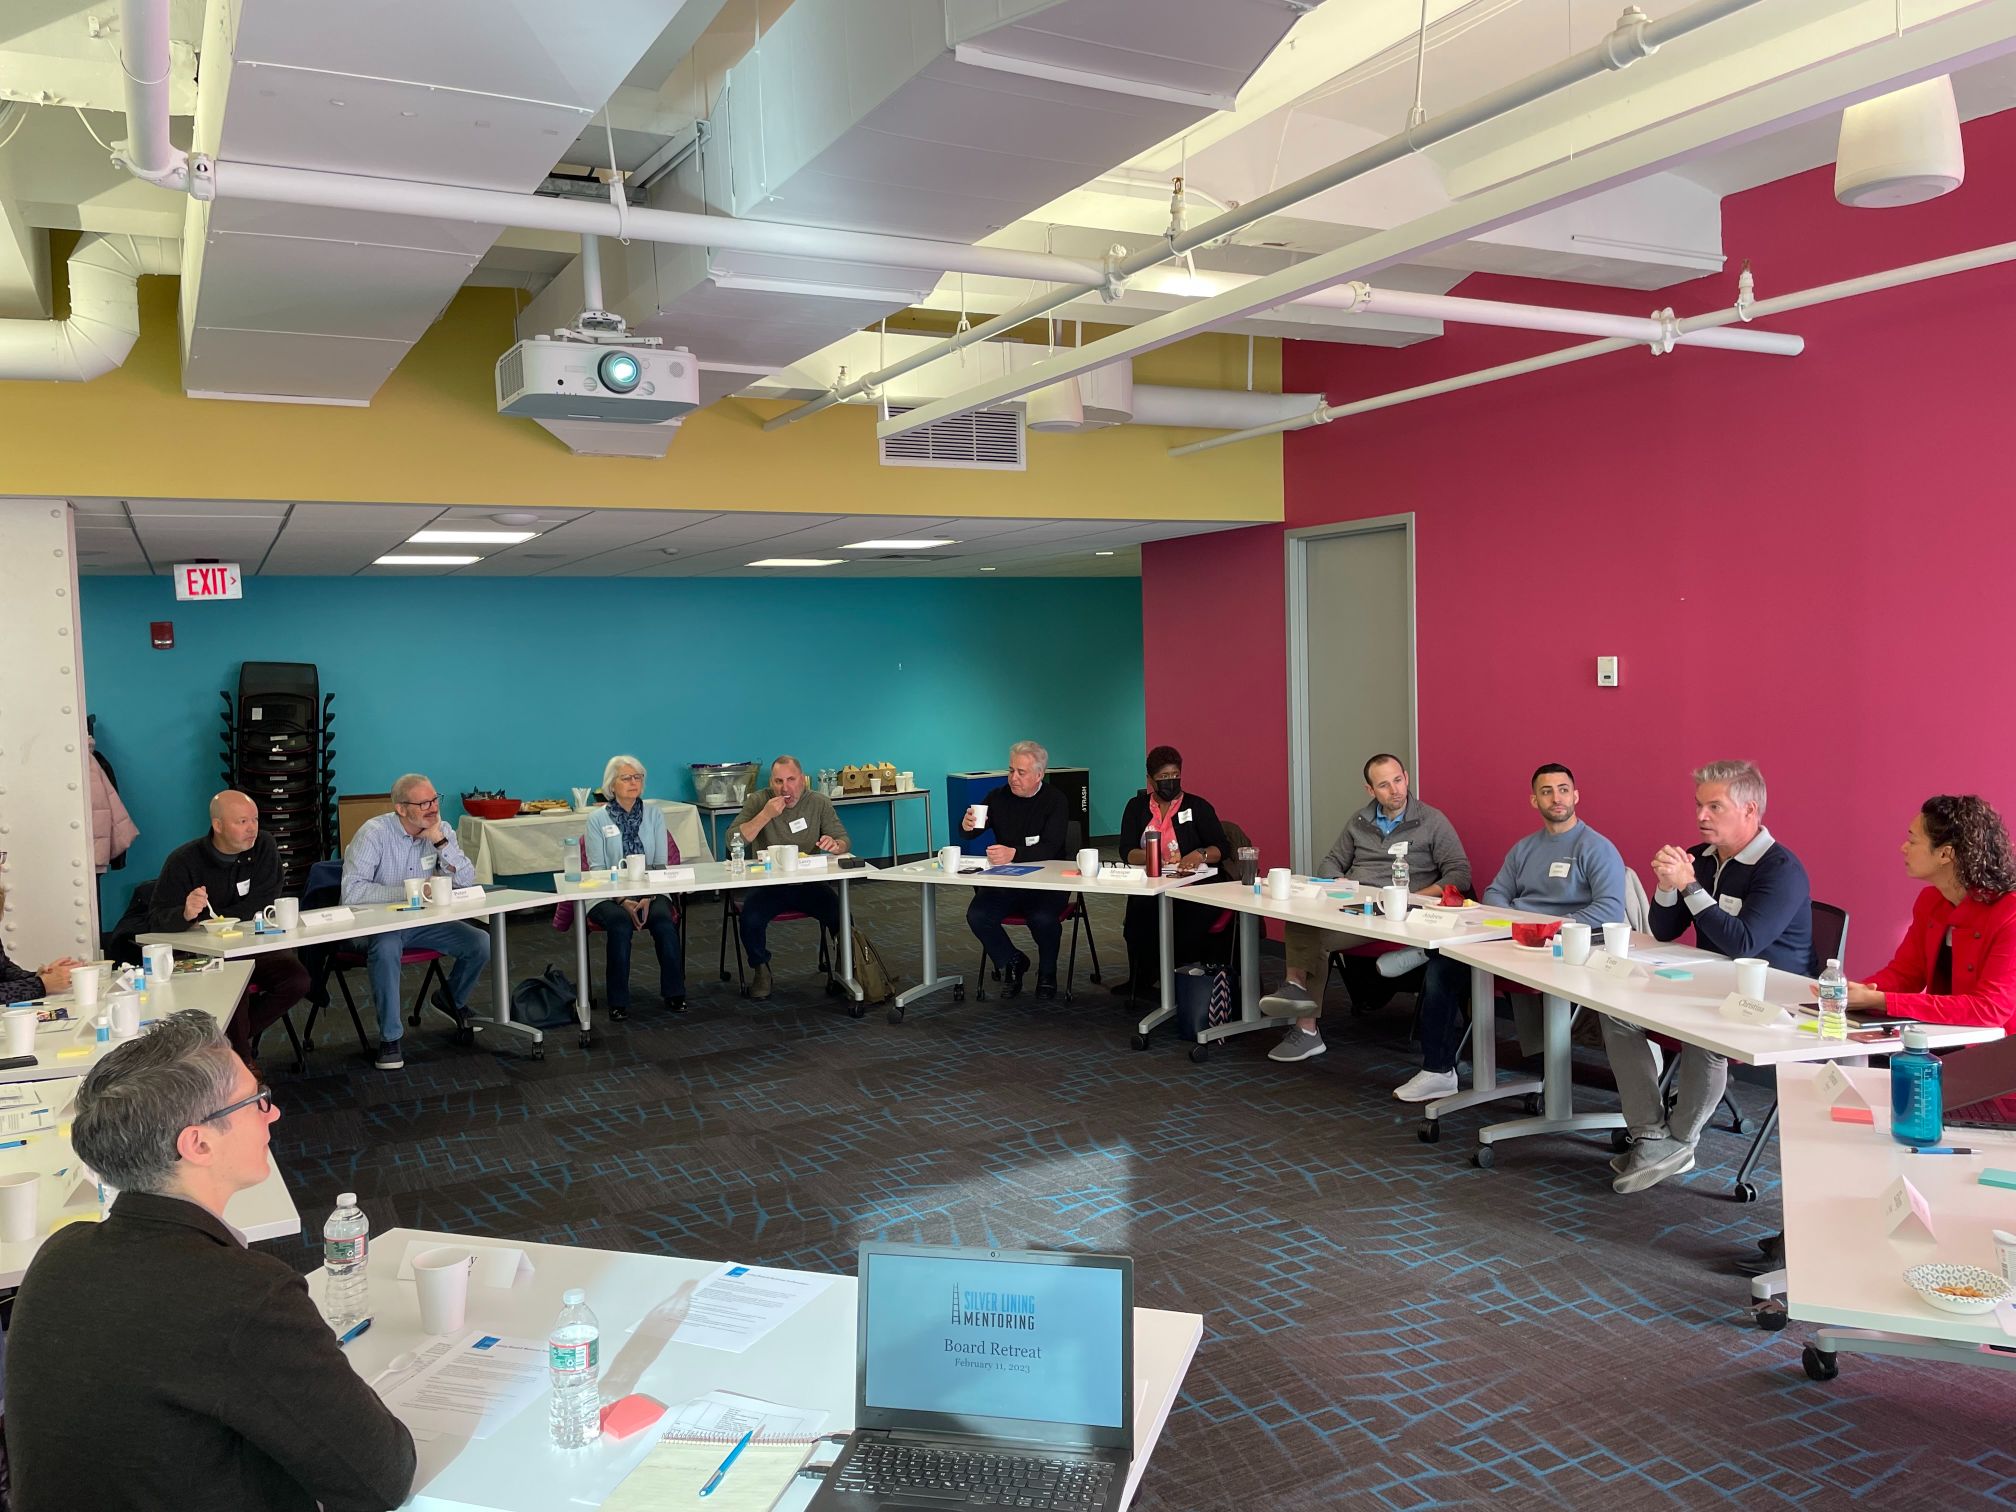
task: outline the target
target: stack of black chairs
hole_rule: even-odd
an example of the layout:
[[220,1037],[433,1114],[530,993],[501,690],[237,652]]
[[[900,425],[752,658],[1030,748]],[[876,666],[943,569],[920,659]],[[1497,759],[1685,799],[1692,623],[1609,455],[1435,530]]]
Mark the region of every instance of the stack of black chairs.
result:
[[246,792],[259,807],[261,832],[274,838],[283,874],[283,896],[300,897],[306,890],[310,864],[332,854],[337,839],[332,706],[334,694],[321,695],[315,664],[244,661],[236,698],[223,691],[223,774],[226,785]]

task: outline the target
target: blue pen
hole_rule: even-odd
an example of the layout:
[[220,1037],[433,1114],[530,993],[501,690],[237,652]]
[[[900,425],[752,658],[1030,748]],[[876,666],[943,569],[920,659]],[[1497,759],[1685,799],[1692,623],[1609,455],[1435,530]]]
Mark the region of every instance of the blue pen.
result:
[[370,1328],[373,1320],[368,1316],[359,1321],[338,1337],[339,1346],[344,1345],[360,1336]]
[[29,1142],[25,1139],[12,1139],[14,1140],[0,1141],[0,1149],[10,1149],[23,1147]]
[[703,1497],[711,1495],[717,1488],[727,1473],[753,1436],[753,1429],[746,1432],[730,1451],[707,1483],[701,1488],[699,1495]]
[[1907,1153],[1921,1155],[1971,1155],[1976,1153],[1974,1149],[1967,1147],[1911,1147]]

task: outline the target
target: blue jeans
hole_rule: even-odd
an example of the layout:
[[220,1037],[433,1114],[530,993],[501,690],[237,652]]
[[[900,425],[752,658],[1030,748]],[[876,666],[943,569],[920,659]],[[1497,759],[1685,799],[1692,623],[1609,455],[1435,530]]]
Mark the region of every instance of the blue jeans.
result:
[[[629,978],[632,948],[636,931],[630,915],[616,899],[603,899],[592,907],[588,917],[605,931],[606,953],[606,991],[610,1008],[627,1009],[630,1004]],[[685,996],[683,955],[677,920],[665,895],[653,896],[645,925],[652,938],[660,972],[660,994],[667,999]]]
[[1440,1074],[1454,1072],[1468,1031],[1472,972],[1470,967],[1436,952],[1430,954],[1425,969],[1425,981],[1418,1000],[1424,1071]]
[[975,888],[967,913],[967,921],[989,959],[1006,971],[1020,954],[1002,926],[1002,920],[1013,915],[1023,917],[1038,951],[1038,982],[1055,982],[1062,933],[1060,918],[1071,898],[1066,892],[1041,889]]
[[449,997],[458,1008],[467,1008],[473,987],[490,957],[491,942],[487,931],[465,922],[453,921],[372,935],[368,942],[368,967],[383,1041],[397,1041],[402,1037],[401,956],[405,950],[433,950],[456,961],[448,980]]
[[782,912],[802,912],[815,918],[830,933],[837,937],[839,929],[839,899],[833,884],[806,883],[750,889],[740,900],[740,932],[747,959],[751,966],[766,964],[772,959],[767,944],[767,931],[771,922]]

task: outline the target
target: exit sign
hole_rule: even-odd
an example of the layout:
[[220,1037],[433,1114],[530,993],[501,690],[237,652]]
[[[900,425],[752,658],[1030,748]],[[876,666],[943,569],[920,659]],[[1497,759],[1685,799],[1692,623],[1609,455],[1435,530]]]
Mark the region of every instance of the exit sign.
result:
[[173,570],[177,600],[242,600],[242,576],[239,564],[210,563],[206,564],[177,564]]

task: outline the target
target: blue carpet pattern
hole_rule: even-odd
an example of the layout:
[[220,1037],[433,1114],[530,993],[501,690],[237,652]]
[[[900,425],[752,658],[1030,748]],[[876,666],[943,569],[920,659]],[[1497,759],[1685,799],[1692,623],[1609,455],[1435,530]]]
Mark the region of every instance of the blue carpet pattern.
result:
[[[1131,1051],[1132,1014],[1082,977],[1074,1004],[932,999],[894,1027],[877,1010],[856,1022],[820,990],[803,926],[779,926],[776,998],[753,1005],[713,980],[715,913],[703,909],[692,930],[692,1011],[675,1018],[646,994],[586,1052],[562,1031],[541,1063],[458,1047],[432,1025],[408,1034],[408,1068],[377,1074],[357,1053],[346,1022],[324,1028],[305,1076],[288,1075],[276,1035],[266,1069],[284,1108],[273,1145],[310,1237],[266,1246],[306,1270],[336,1192],[356,1189],[376,1229],[394,1225],[849,1272],[861,1239],[1122,1251],[1135,1256],[1141,1304],[1202,1313],[1206,1335],[1134,1505],[1151,1512],[1262,1508],[1906,1509],[2008,1509],[2016,1499],[2016,1388],[2007,1375],[1845,1355],[1837,1381],[1811,1384],[1798,1365],[1806,1328],[1755,1331],[1734,1260],[1776,1223],[1776,1167],[1766,1161],[1757,1207],[1726,1199],[1745,1140],[1718,1128],[1704,1140],[1701,1170],[1631,1199],[1610,1192],[1605,1138],[1528,1139],[1505,1147],[1489,1173],[1468,1163],[1478,1111],[1444,1120],[1442,1143],[1426,1146],[1388,1092],[1411,1072],[1405,1006],[1353,1019],[1333,988],[1327,1056],[1289,1067],[1265,1060],[1271,1033],[1236,1039],[1199,1067],[1172,1040]],[[909,889],[860,887],[855,911],[897,973],[917,979],[917,905]],[[515,973],[571,963],[566,941],[530,920],[511,930]],[[1102,899],[1091,910],[1110,975],[1121,959],[1118,909]],[[958,910],[946,910],[940,958],[963,970],[974,954]],[[1601,1088],[1583,1089],[1583,1106],[1613,1106]]]

